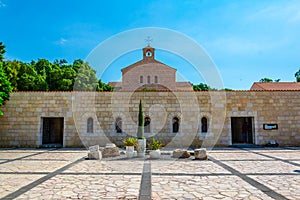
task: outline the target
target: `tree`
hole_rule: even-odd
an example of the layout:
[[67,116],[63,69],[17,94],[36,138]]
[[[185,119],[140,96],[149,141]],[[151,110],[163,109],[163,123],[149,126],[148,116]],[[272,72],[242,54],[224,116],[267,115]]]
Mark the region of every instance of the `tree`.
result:
[[19,70],[17,82],[19,92],[20,91],[31,91],[36,90],[36,86],[35,82],[37,78],[37,74],[35,70],[34,66],[28,63],[25,63],[21,62],[20,64],[20,68]]
[[300,82],[300,68],[295,74],[296,81],[299,82]]
[[[96,90],[98,85],[98,80],[96,76],[96,71],[93,69],[91,67],[88,63],[81,60],[76,60],[75,62],[74,60],[73,67],[76,63],[76,70],[78,67],[78,72],[76,77],[75,79],[74,90],[83,90],[81,91],[90,90]],[[78,65],[79,63],[80,65],[80,66]]]
[[139,107],[138,120],[138,127],[137,138],[139,139],[143,139],[144,135],[144,120],[142,106],[142,100],[140,99]]
[[19,61],[13,60],[15,61],[7,61],[3,63],[3,67],[7,77],[11,84],[13,92],[14,91],[18,91],[18,78],[21,65],[21,62]]
[[197,85],[193,85],[194,92],[195,91],[207,91],[212,89],[206,84],[202,83],[201,83]]
[[[5,50],[5,46],[0,41],[0,106],[4,105],[5,103],[5,101],[9,100],[10,93],[12,90],[12,88],[10,83],[6,76],[5,72],[3,68],[4,56]],[[3,115],[3,113],[0,109],[0,115]]]
[[261,78],[259,82],[273,82],[273,79],[269,78],[262,78],[262,80]]
[[[12,88],[9,81],[8,80],[5,73],[4,72],[2,65],[2,62],[0,62],[0,106],[4,105],[5,103],[5,101],[9,100],[10,93],[12,90]],[[0,116],[4,114],[3,113],[0,109]]]
[[110,85],[105,83],[100,80],[98,82],[97,91],[113,91],[114,89],[114,87],[110,86]]
[[3,62],[4,60],[4,55],[6,51],[5,48],[4,44],[1,42],[0,43],[0,62]]

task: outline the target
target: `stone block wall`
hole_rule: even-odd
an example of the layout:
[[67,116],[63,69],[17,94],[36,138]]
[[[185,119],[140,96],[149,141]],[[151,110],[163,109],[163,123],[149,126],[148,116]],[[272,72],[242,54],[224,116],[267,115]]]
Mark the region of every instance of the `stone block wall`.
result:
[[[232,144],[231,117],[253,117],[253,143],[263,145],[274,139],[281,145],[290,146],[300,146],[300,91],[213,91],[209,92],[18,92],[12,93],[10,99],[5,106],[1,107],[5,114],[0,117],[0,147],[37,147],[41,145],[43,132],[42,123],[42,117],[64,117],[63,147],[80,147],[98,144],[103,146],[110,141],[122,146],[121,140],[129,136],[136,136],[139,99],[142,99],[144,115],[151,118],[151,133],[145,133],[146,139],[153,136],[163,141],[169,147],[176,147],[203,146],[210,147],[214,145],[221,146],[227,146]],[[206,117],[208,121],[208,133],[201,133],[201,117]],[[172,133],[172,121],[175,116],[179,119],[179,133]],[[122,119],[122,133],[117,133],[115,127],[115,121],[118,117]],[[263,123],[270,124],[278,124],[278,130],[263,130]],[[90,117],[93,121],[92,132],[87,132],[87,121]]]

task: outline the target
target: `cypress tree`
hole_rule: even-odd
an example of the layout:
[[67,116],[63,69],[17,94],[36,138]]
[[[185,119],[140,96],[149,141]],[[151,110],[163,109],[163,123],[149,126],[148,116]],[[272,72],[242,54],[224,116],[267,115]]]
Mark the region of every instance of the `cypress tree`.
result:
[[138,121],[138,127],[137,138],[139,139],[143,139],[144,137],[144,121],[142,107],[142,102],[140,98],[139,108]]

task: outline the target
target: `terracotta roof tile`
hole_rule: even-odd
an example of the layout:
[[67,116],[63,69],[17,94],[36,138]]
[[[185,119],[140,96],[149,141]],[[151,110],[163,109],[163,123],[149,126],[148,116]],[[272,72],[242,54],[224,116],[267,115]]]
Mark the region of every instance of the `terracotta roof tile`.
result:
[[251,90],[287,90],[285,91],[294,90],[300,90],[300,82],[255,82],[250,89]]

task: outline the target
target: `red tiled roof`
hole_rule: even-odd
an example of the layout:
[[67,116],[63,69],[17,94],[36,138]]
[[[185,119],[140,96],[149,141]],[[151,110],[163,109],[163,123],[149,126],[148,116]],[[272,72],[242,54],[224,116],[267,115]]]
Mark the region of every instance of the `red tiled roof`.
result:
[[300,90],[300,82],[255,82],[250,89],[251,90],[287,90],[285,91],[292,90]]

